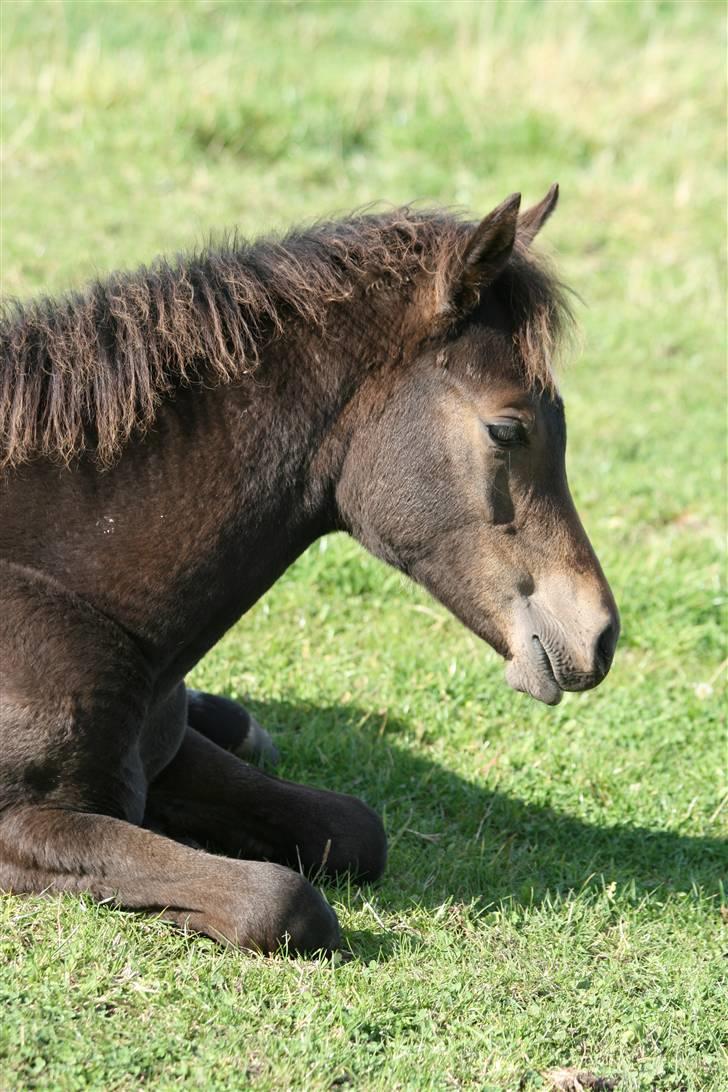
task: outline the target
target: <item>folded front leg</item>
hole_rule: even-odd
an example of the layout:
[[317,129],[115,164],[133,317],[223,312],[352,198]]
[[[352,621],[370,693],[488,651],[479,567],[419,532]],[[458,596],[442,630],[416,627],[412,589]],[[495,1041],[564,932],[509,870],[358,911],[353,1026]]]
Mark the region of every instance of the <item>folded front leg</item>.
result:
[[121,820],[106,816],[29,806],[6,812],[0,819],[0,890],[22,893],[44,893],[48,891],[86,892],[99,899],[110,899],[125,908],[151,910],[180,925],[222,941],[262,952],[273,952],[284,943],[294,952],[332,951],[341,941],[335,912],[309,882],[299,874],[275,864],[221,858],[186,846]]
[[363,802],[352,796],[313,788],[273,777],[244,763],[189,727],[176,757],[149,787],[145,823],[170,835],[216,846],[231,854],[262,858],[302,868],[305,872],[335,875],[349,871],[359,878],[372,880],[381,876],[386,860],[386,837],[380,818]]

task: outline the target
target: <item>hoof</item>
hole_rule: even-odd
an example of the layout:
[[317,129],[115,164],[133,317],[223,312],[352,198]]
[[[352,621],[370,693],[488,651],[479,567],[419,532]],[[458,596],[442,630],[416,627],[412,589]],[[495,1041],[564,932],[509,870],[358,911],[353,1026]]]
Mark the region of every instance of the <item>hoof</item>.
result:
[[213,858],[200,854],[201,862],[212,861],[213,873],[207,876],[203,888],[194,895],[200,909],[191,910],[166,908],[161,915],[192,932],[207,934],[217,941],[263,955],[283,953],[293,955],[331,954],[340,948],[341,936],[336,914],[321,893],[301,875],[288,868],[272,863]]
[[310,810],[313,814],[317,812],[321,817],[316,830],[310,828],[303,844],[296,846],[295,855],[288,858],[292,867],[299,863],[307,874],[315,878],[322,876],[336,878],[348,873],[355,880],[372,882],[380,878],[386,866],[387,854],[387,837],[380,817],[362,801],[350,795],[317,791]]
[[335,912],[320,892],[304,877],[290,869],[272,864],[262,864],[257,867],[265,874],[262,908],[263,924],[261,942],[256,945],[265,952],[275,952],[284,949],[290,954],[308,955],[318,952],[329,954],[337,950],[341,943],[340,927]]
[[279,753],[268,732],[237,701],[187,688],[187,715],[190,726],[224,749],[253,764],[263,763],[275,766],[279,760]]
[[238,746],[232,751],[245,761],[257,764],[261,763],[274,766],[278,764],[280,758],[280,754],[270,735],[257,721],[253,716],[249,714],[249,725],[247,735]]
[[347,872],[359,881],[372,882],[378,880],[382,875],[386,866],[387,856],[387,838],[382,821],[378,814],[357,798],[348,797],[349,804],[347,822],[347,835],[332,840],[332,846],[329,859],[326,863],[325,873],[335,876]]

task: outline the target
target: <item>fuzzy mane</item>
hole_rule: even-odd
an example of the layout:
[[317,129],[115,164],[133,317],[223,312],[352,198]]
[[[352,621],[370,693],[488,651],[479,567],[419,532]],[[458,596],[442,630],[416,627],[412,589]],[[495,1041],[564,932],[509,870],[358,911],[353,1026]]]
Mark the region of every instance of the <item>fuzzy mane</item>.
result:
[[[407,207],[386,214],[357,216],[250,244],[236,238],[171,263],[161,260],[131,273],[115,273],[81,291],[55,300],[43,298],[25,305],[12,301],[4,305],[0,326],[0,466],[16,465],[40,454],[66,463],[88,448],[102,465],[110,463],[133,432],[145,430],[153,421],[161,401],[180,385],[237,382],[258,367],[262,349],[292,319],[324,329],[330,304],[346,300],[382,279],[395,286],[421,274],[442,285],[458,256],[468,223],[446,211],[421,212]],[[554,384],[551,361],[569,314],[562,289],[548,267],[518,243],[498,283],[514,318],[516,341],[530,382],[549,389]]]

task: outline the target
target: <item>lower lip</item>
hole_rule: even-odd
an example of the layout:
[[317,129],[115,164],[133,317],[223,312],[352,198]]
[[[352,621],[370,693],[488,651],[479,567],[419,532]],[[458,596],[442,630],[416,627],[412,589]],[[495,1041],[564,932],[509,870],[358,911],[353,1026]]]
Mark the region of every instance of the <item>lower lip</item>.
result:
[[543,673],[559,692],[561,692],[561,688],[556,678],[548,655],[543,645],[537,635],[532,635],[532,645],[540,668]]

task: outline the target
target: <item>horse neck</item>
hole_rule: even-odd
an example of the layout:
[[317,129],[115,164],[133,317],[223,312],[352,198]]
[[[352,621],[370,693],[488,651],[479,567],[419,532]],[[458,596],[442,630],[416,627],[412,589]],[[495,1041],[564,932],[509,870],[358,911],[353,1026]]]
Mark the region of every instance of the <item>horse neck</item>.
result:
[[269,435],[269,466],[279,467],[279,489],[294,475],[301,487],[298,496],[303,512],[310,518],[317,535],[339,529],[334,495],[357,416],[352,410],[363,383],[374,383],[403,351],[404,336],[402,318],[405,308],[391,294],[369,297],[363,294],[332,307],[325,329],[320,331],[297,325],[267,346],[259,377],[252,380],[257,411],[275,425]]
[[[284,332],[266,347],[258,372],[239,384],[183,394],[184,406],[177,399],[174,428],[179,427],[179,412],[183,414],[183,429],[191,438],[189,445],[175,444],[184,461],[184,482],[175,499],[187,525],[196,529],[192,555],[180,558],[180,542],[160,568],[178,570],[168,589],[176,605],[175,630],[152,635],[152,643],[178,649],[164,672],[166,680],[181,676],[317,537],[340,528],[334,495],[357,415],[351,411],[363,382],[390,359],[396,340],[384,314],[360,307],[340,309],[325,334],[297,327]],[[208,605],[202,614],[196,606],[199,586],[205,586]],[[169,613],[159,604],[153,617],[165,619]],[[153,632],[156,622],[147,615],[145,626]]]

